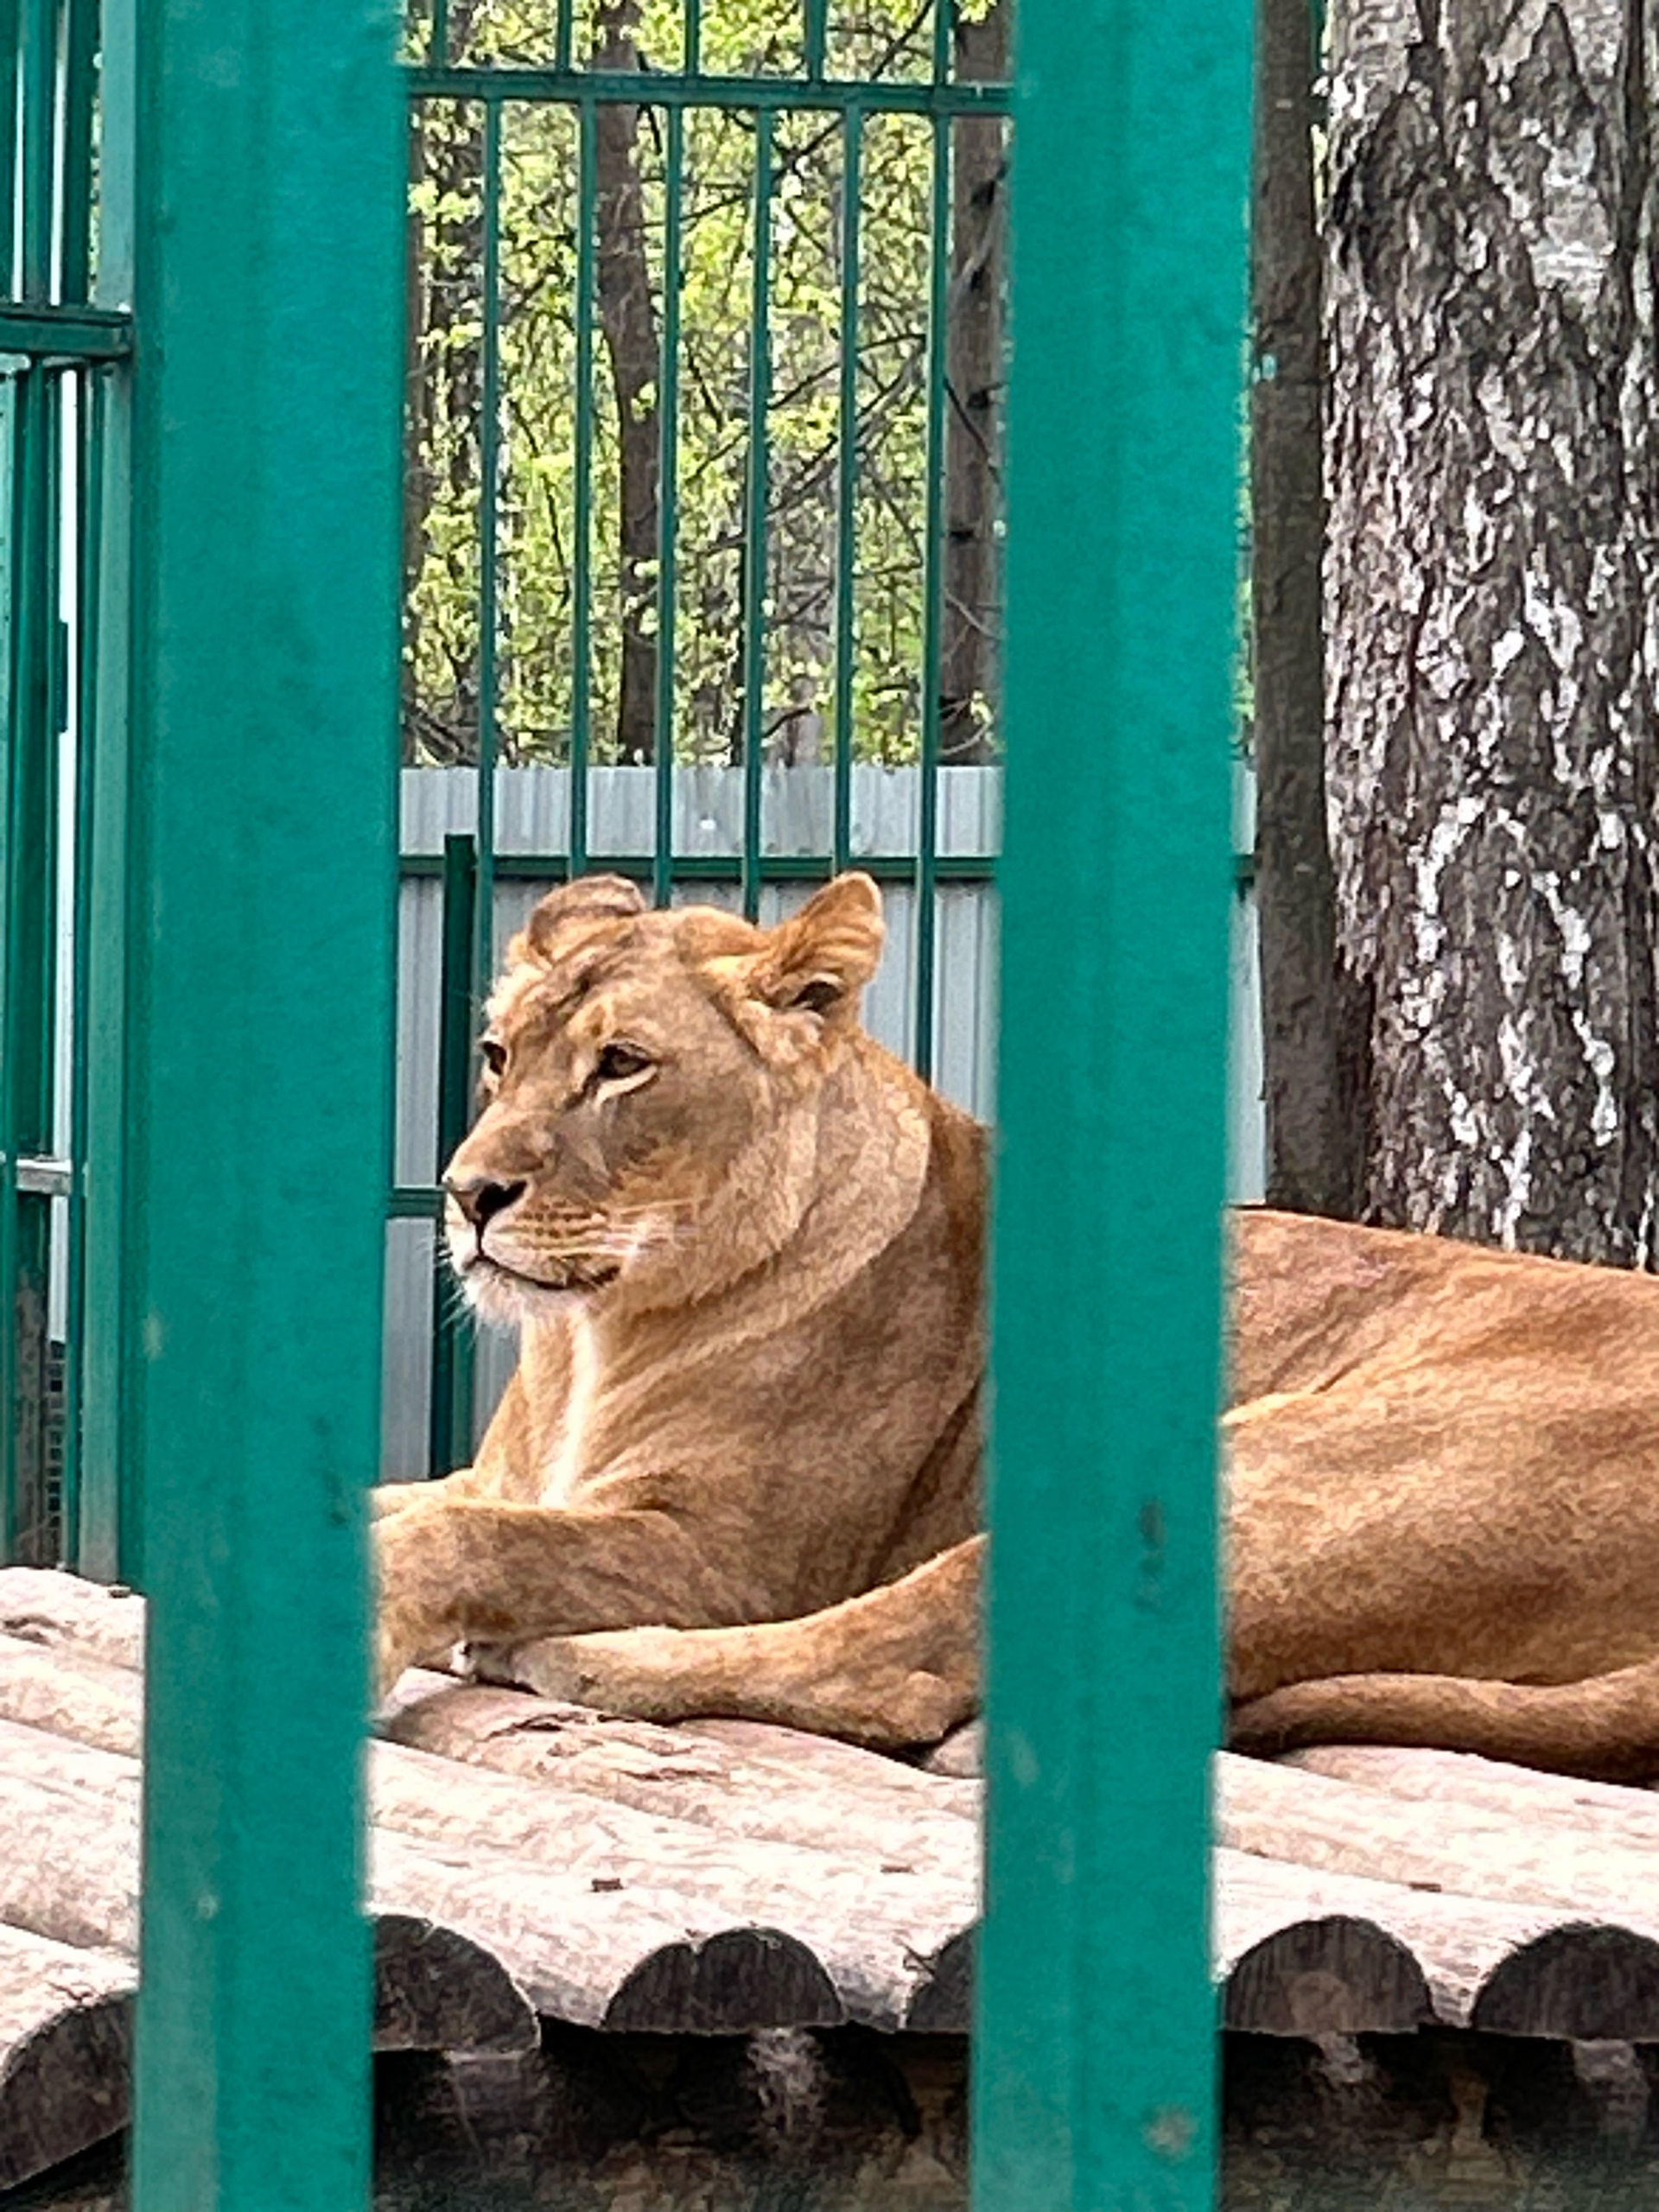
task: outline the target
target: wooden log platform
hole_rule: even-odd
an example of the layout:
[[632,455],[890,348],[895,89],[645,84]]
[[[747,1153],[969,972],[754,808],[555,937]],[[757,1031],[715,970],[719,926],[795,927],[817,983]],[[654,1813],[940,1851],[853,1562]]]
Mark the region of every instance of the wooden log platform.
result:
[[[410,1674],[384,1715],[371,1754],[370,1904],[376,1927],[378,2049],[475,2056],[530,2050],[547,2021],[578,2028],[713,2036],[838,2026],[962,2036],[969,2024],[980,1796],[960,1745],[927,1771],[871,1753],[753,1724],[713,1720],[671,1728],[616,1719],[516,1691]],[[1215,1966],[1229,2028],[1313,2040],[1443,2027],[1599,2044],[1659,2043],[1659,1799],[1641,1790],[1577,1783],[1451,1754],[1342,1747],[1268,1764],[1222,1756],[1217,1775]],[[124,2126],[136,1944],[143,1602],[50,1571],[0,1570],[0,2189],[27,2178]]]

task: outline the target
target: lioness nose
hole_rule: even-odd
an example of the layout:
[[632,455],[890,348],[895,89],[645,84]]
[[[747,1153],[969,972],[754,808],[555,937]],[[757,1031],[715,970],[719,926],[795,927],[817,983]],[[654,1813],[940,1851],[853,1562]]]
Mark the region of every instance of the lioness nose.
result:
[[471,1224],[481,1231],[491,1219],[511,1206],[524,1192],[526,1186],[523,1180],[509,1184],[495,1183],[481,1174],[445,1177],[445,1186]]

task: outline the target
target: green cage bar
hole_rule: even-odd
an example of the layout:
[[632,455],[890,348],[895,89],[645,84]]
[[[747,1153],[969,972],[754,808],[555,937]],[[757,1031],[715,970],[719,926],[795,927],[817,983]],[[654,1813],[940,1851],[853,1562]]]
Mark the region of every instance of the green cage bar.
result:
[[141,1465],[148,1643],[143,1904],[133,2158],[136,2212],[348,2212],[368,2204],[371,1944],[363,1910],[360,1768],[368,1689],[363,1493],[377,1475],[391,954],[404,143],[390,8],[382,0],[136,1],[138,106],[133,752],[129,830],[136,958],[129,973],[126,1270],[136,1306],[137,1421],[126,1441]]
[[479,699],[477,740],[475,879],[473,892],[472,1007],[467,1027],[483,1002],[494,973],[495,772],[499,751],[498,688],[499,641],[498,547],[500,488],[500,269],[501,109],[493,102],[485,110],[482,296],[484,312],[480,433]]
[[745,918],[756,920],[760,899],[768,561],[770,351],[770,277],[772,219],[773,113],[764,108],[755,114],[752,280],[749,340],[747,477],[743,550],[742,903]]
[[[440,983],[439,1091],[435,1164],[439,1177],[465,1135],[471,1116],[474,1034],[480,1009],[474,983],[480,872],[475,840],[465,835],[451,835],[445,839],[442,868],[442,937]],[[432,1359],[430,1375],[429,1473],[436,1478],[470,1463],[473,1454],[474,1338],[471,1319],[443,1259],[442,1226],[438,1227],[434,1254]]]
[[[932,124],[932,230],[940,245],[932,259],[928,321],[923,665],[921,674],[921,738],[917,846],[913,1062],[925,1081],[933,1075],[937,942],[937,888],[941,719],[940,685],[943,602],[943,541],[944,524],[944,415],[947,377],[950,257],[943,243],[948,234],[950,183],[950,125],[943,117]],[[948,60],[948,18],[939,0],[934,71],[941,75]]]
[[666,118],[663,302],[659,417],[659,533],[657,584],[658,646],[655,714],[655,805],[652,899],[658,908],[671,904],[674,874],[673,849],[677,566],[680,310],[683,283],[684,112],[674,108]]
[[83,1554],[81,1485],[85,1390],[86,1200],[90,1063],[88,1022],[98,682],[108,372],[96,372],[83,382],[77,493],[79,536],[78,674],[74,773],[72,1025],[75,1046],[70,1068],[69,1154],[73,1178],[67,1206],[65,1359],[61,1492],[62,1556],[67,1564],[79,1566]]
[[1080,11],[1059,0],[1022,0],[1017,69],[1007,689],[1008,800],[1002,892],[1001,1139],[995,1235],[988,1872],[974,2075],[976,2212],[1195,2212],[1214,2202],[1216,2018],[1207,1938],[1209,1770],[1220,1719],[1215,1497],[1228,911],[1230,748],[1249,80],[1245,0],[1164,0]]
[[[7,1285],[8,1326],[0,1335],[0,1557],[46,1564],[54,1548],[48,1496],[46,1373],[51,1198],[22,1163],[51,1155],[54,1130],[53,1073],[55,1000],[56,786],[59,684],[57,474],[61,413],[57,375],[37,365],[16,378],[12,405],[8,563],[10,587],[3,849],[0,853],[0,911],[4,930],[0,995],[0,1147],[5,1171],[0,1192],[0,1281]],[[26,92],[39,89],[32,68],[25,73]],[[24,266],[32,266],[26,227]]]
[[54,116],[57,68],[56,0],[22,0],[22,198],[20,212],[22,293],[24,299],[44,302],[52,297],[52,253],[55,195],[54,191],[56,143]]
[[96,93],[99,16],[97,0],[67,0],[65,44],[61,186],[60,298],[67,302],[86,301],[91,270],[91,241],[93,185],[93,118]]
[[854,588],[856,554],[855,507],[858,467],[858,320],[860,279],[860,226],[863,111],[849,107],[843,118],[838,381],[835,702],[834,725],[833,859],[836,873],[850,866],[854,673],[856,639]]
[[[99,1579],[139,1580],[142,1470],[130,1441],[137,1433],[141,1308],[127,1258],[129,1109],[128,1002],[143,961],[130,900],[137,887],[130,847],[130,499],[132,415],[130,363],[118,357],[101,372],[97,439],[88,465],[95,467],[100,526],[84,556],[95,579],[96,624],[83,615],[82,666],[86,677],[79,741],[87,749],[89,823],[78,858],[86,914],[77,987],[78,1036],[99,1040],[99,1050],[80,1053],[77,1080],[84,1085],[84,1136],[79,1158],[82,1271],[76,1295],[82,1332],[76,1363],[80,1393],[75,1566]],[[135,196],[137,112],[135,8],[124,0],[109,0],[103,11],[99,78],[99,184],[95,313],[113,330],[129,331],[137,227]]]
[[824,72],[826,57],[829,0],[804,0],[804,55],[808,77],[814,79],[821,79]]
[[[575,332],[576,426],[575,432],[574,650],[569,769],[568,842],[570,875],[578,877],[588,868],[588,810],[591,712],[594,397],[594,323],[597,200],[596,113],[592,103],[583,103],[579,115],[578,245],[576,270]],[[561,16],[561,35],[568,35],[568,20]]]

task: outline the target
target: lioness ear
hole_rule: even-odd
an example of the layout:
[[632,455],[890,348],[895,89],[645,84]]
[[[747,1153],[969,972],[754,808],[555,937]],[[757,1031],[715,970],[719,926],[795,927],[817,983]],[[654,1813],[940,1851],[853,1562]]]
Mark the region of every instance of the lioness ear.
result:
[[642,912],[645,902],[638,886],[627,880],[610,874],[575,879],[551,891],[539,901],[531,915],[521,941],[531,954],[546,960],[556,951],[558,940],[573,924],[587,924],[611,918],[625,918]]
[[798,913],[776,927],[752,973],[755,995],[777,1009],[799,1008],[823,1015],[853,1005],[879,963],[884,936],[880,893],[871,878],[859,872],[842,874],[816,894]]

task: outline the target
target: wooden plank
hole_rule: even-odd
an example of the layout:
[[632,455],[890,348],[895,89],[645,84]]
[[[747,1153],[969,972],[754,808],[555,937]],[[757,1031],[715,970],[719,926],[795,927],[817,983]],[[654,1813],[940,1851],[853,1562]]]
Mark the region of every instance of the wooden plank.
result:
[[543,1783],[528,1783],[399,1746],[378,1745],[371,1758],[371,1801],[378,1826],[461,1853],[480,1866],[505,1859],[558,1885],[606,1897],[652,1896],[692,1919],[713,1912],[785,1930],[820,1962],[848,2018],[885,2030],[901,2026],[940,1953],[978,1916],[977,1856],[972,1827],[960,1822],[954,1866],[921,1865],[881,1857],[880,1840],[865,1835],[855,1802],[845,1811],[836,1852],[721,1832],[700,1821],[671,1817]]
[[[551,1780],[526,1780],[389,1743],[372,1747],[370,1772],[372,1813],[380,1825],[481,1861],[499,1857],[586,1885],[589,1894],[669,1894],[680,1915],[711,1910],[759,1926],[781,1925],[829,1974],[846,2017],[882,2029],[901,2026],[941,1951],[977,1917],[977,1840],[971,1821],[955,1812],[914,1821],[893,1812],[937,1788],[871,1753],[760,1729],[750,1758],[649,1727],[634,1728],[515,1696],[514,1722],[535,1718],[537,1749],[574,1738],[575,1753],[551,1760]],[[52,1652],[0,1637],[0,1748],[13,1744],[12,1764],[37,1780],[115,1786],[120,1774],[52,1745],[136,1749],[138,1680],[70,1649]],[[771,1828],[789,1828],[777,1808],[804,1798],[811,1803],[818,1842],[804,1846],[786,1834],[753,1834],[757,1798],[772,1811]],[[632,1802],[568,1786],[572,1768],[613,1780],[619,1772],[654,1776]],[[29,1746],[6,1733],[13,1718],[56,1733]],[[637,2011],[652,1981],[636,1986],[630,2002]],[[792,1743],[804,1755],[799,1772],[786,1756]],[[728,1802],[728,1769],[742,1784]]]
[[[442,2049],[460,2020],[499,2021],[502,1974],[543,2013],[580,2024],[651,2026],[661,2032],[841,2024],[846,2005],[810,1947],[792,1935],[708,1897],[686,1897],[652,1877],[649,1863],[635,1861],[636,1880],[532,1864],[477,1845],[429,1845],[382,1827],[371,1835],[371,1899],[374,1913],[429,1923],[456,1938],[453,1948],[423,1955],[407,1987],[381,1993],[382,2014],[399,2023],[403,2044]],[[128,1951],[135,1946],[139,1772],[135,1762],[38,1731],[0,1723],[0,1826],[13,1846],[0,1859],[0,1921],[70,1944]],[[434,1988],[436,1965],[483,1978],[482,1995]],[[917,1959],[902,1993],[927,1970],[925,1955]],[[408,1947],[394,1947],[391,1961],[410,1957]]]
[[83,1647],[57,1648],[0,1633],[0,1720],[40,1729],[112,1752],[137,1758],[142,1743],[142,1679],[137,1673],[120,1666],[105,1664]]
[[1465,1810],[1497,1813],[1529,1826],[1548,1825],[1645,1847],[1659,1844],[1659,1801],[1649,1789],[1549,1774],[1462,1752],[1370,1745],[1329,1745],[1290,1754],[1274,1763],[1283,1768],[1318,1775],[1415,1803],[1455,1808],[1460,1820]]
[[[1256,1948],[1291,1930],[1325,1923],[1323,1953],[1313,1937],[1303,1939],[1302,1971],[1325,1971],[1338,1978],[1348,1971],[1352,1936],[1340,1923],[1360,1923],[1404,1948],[1423,1970],[1437,2021],[1448,2026],[1490,2025],[1491,2018],[1477,2011],[1489,1986],[1499,1990],[1509,2032],[1598,2039],[1606,2031],[1596,2024],[1609,2016],[1611,1980],[1605,1926],[1586,1923],[1580,1914],[1548,1906],[1501,1903],[1338,1873],[1326,1873],[1222,1847],[1216,1852],[1215,1928],[1217,1976],[1226,1985]],[[1629,1974],[1617,1986],[1622,2040],[1659,2040],[1659,2002],[1646,2010],[1647,1984]],[[1237,2018],[1230,2000],[1228,2023],[1274,2033],[1274,2006],[1254,2014],[1241,1994]],[[1659,1941],[1659,1914],[1645,1923],[1618,1931],[1640,1943]],[[1356,2016],[1368,1991],[1363,1980],[1351,1986]],[[1622,1960],[1646,1957],[1627,1943],[1616,1948]],[[1535,1961],[1531,1948],[1550,1939]],[[1376,2028],[1389,2032],[1384,2016]]]
[[131,1961],[105,1952],[76,1949],[0,1926],[0,2190],[24,2182],[126,2126],[129,2116],[131,2008],[137,1978]]
[[59,1569],[12,1567],[0,1570],[0,1635],[23,1639],[52,1649],[75,1645],[105,1663],[137,1669],[142,1662],[145,1611],[143,1600],[131,1592],[92,1583]]
[[[792,1738],[798,1757],[734,1750],[711,1723],[671,1728],[614,1719],[518,1692],[460,1686],[430,1675],[410,1686],[410,1700],[385,1723],[391,1739],[453,1759],[565,1787],[713,1828],[721,1834],[840,1852],[849,1832],[881,1862],[949,1873],[976,1850],[977,1787],[918,1773],[894,1761],[812,1738]],[[833,1751],[847,1753],[847,1760],[825,1761]]]
[[1591,1830],[1529,1821],[1507,1812],[1459,1802],[1455,1821],[1439,1804],[1415,1802],[1306,1770],[1224,1754],[1217,1764],[1217,1834],[1221,1841],[1243,1850],[1317,1869],[1502,1902],[1555,1906],[1586,1920],[1603,1918],[1643,1929],[1659,1925],[1659,1862],[1650,1847]]
[[[39,1731],[0,1722],[0,1824],[9,1845],[0,1858],[0,1924],[75,1949],[129,1955],[137,1948],[139,1779],[137,1762]],[[536,2034],[534,2012],[508,1966],[495,1950],[438,1923],[441,1916],[388,1897],[376,1915],[374,1999],[377,2048],[498,2051],[531,2048]]]

